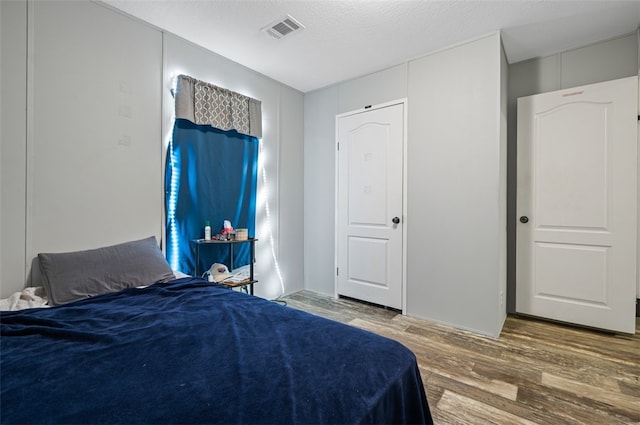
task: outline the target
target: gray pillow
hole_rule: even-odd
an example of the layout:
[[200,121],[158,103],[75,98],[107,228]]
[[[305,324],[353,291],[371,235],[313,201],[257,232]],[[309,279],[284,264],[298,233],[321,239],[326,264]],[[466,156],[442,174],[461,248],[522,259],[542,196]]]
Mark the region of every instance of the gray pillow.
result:
[[51,305],[58,305],[104,293],[119,291],[126,288],[153,284],[159,282],[165,282],[175,278],[173,273],[157,244],[155,235],[144,239],[101,248],[82,251],[63,253],[38,253],[40,267],[43,277],[43,283]]

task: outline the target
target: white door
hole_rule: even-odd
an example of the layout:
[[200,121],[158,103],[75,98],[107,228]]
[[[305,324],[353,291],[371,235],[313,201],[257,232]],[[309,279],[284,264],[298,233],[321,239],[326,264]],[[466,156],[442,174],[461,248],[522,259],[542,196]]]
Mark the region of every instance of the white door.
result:
[[526,97],[518,99],[517,265],[516,278],[516,312],[587,326],[627,333],[635,333],[635,312],[637,189],[637,76],[613,81]]
[[337,293],[343,295],[394,308],[402,309],[403,251],[403,157],[404,135],[404,104],[397,104],[337,117],[338,166],[337,227],[337,260],[338,264]]

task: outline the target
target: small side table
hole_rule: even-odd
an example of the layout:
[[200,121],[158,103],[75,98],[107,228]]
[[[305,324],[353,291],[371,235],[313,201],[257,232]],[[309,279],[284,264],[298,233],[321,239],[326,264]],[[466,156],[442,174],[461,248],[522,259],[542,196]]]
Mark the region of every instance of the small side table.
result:
[[218,240],[214,239],[210,240],[199,239],[195,239],[191,241],[195,246],[195,253],[196,257],[195,262],[195,270],[194,275],[198,277],[202,275],[199,264],[200,252],[201,247],[216,245],[227,245],[229,249],[230,264],[229,265],[229,271],[232,272],[234,268],[233,261],[233,251],[235,245],[249,243],[250,245],[250,274],[248,279],[240,282],[220,282],[220,284],[230,287],[238,287],[249,286],[250,295],[253,295],[253,284],[258,282],[254,278],[255,242],[259,239],[253,238],[249,238],[246,240]]

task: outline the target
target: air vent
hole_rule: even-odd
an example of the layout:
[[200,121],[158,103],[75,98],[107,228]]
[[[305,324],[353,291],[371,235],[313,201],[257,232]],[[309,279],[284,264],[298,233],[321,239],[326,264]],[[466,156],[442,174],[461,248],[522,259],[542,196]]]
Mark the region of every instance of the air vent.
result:
[[292,34],[300,31],[305,28],[301,23],[294,18],[289,15],[288,14],[285,18],[278,20],[263,28],[262,30],[274,38],[279,39]]

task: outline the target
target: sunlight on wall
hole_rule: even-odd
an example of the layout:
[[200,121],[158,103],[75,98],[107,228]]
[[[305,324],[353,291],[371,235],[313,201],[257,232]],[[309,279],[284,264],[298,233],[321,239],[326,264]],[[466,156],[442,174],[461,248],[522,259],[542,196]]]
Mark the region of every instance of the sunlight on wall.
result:
[[260,234],[268,234],[271,254],[275,270],[279,280],[281,292],[276,298],[283,295],[285,291],[284,285],[284,281],[275,251],[275,244],[274,240],[271,220],[271,216],[268,199],[269,192],[268,188],[269,188],[265,164],[266,162],[266,156],[264,152],[262,140],[260,138],[259,159],[259,168],[262,178],[262,187],[258,194],[257,208],[259,209],[264,208],[265,216],[266,218],[264,222],[259,224]]

